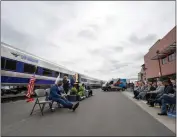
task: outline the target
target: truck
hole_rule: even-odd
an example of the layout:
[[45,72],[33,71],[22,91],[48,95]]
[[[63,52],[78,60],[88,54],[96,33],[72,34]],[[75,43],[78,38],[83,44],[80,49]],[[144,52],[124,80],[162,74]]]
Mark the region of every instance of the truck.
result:
[[118,79],[113,79],[108,81],[104,84],[102,86],[102,90],[105,91],[114,91],[112,90],[121,91],[121,90],[124,91],[127,87],[127,79],[117,78]]

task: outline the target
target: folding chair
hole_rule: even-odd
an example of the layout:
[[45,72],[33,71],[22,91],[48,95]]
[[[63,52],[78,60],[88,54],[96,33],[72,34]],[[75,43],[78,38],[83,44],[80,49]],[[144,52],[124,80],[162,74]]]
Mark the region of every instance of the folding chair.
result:
[[[49,87],[47,90],[46,88],[46,101],[49,101],[50,89]],[[54,101],[51,101],[51,106],[53,109],[52,105],[53,106]],[[57,102],[59,108],[61,108],[61,107],[60,103]]]
[[31,116],[33,113],[34,109],[36,105],[37,104],[38,104],[42,115],[43,115],[43,111],[46,104],[49,104],[49,107],[51,111],[53,111],[52,106],[52,102],[47,99],[48,97],[46,93],[47,93],[46,90],[42,89],[38,89],[34,91],[37,97],[34,105],[30,114]]

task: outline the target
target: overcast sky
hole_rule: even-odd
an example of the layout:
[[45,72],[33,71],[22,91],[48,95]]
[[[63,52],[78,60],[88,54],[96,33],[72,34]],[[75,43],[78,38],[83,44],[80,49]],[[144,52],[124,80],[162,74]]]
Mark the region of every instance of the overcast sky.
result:
[[26,1],[22,2],[1,1],[1,41],[31,53],[58,64],[63,65],[69,69],[97,78],[106,80],[112,78],[118,77],[127,78],[137,78],[141,65],[145,62],[143,57],[148,51],[148,50],[157,40],[165,35],[175,26],[175,1],[155,1],[130,2],[116,1],[91,1],[93,2],[85,1],[74,2],[69,1],[63,2],[56,1],[50,2],[45,1],[31,2]]

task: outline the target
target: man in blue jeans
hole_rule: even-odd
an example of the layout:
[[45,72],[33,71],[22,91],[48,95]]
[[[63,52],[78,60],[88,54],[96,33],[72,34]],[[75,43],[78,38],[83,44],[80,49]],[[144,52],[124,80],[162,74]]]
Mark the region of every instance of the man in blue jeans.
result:
[[161,113],[158,113],[158,115],[167,115],[167,108],[166,104],[171,104],[169,105],[176,104],[176,92],[173,94],[166,94],[162,95],[162,97],[158,100],[161,100],[162,105],[161,108]]
[[57,102],[61,104],[64,108],[68,108],[73,110],[74,112],[75,110],[79,105],[79,102],[78,102],[75,104],[73,104],[69,101],[63,96],[62,96],[61,92],[63,91],[59,90],[62,88],[60,88],[62,85],[62,81],[61,80],[57,80],[54,86],[51,87],[50,91],[49,100],[52,100]]

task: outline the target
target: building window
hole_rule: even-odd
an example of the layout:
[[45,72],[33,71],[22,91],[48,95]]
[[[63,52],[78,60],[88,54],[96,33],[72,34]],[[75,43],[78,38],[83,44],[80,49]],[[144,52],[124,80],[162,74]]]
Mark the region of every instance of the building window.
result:
[[162,64],[166,64],[168,62],[167,57],[162,59]]
[[1,58],[1,69],[4,69],[5,63],[5,59],[3,58]]
[[5,69],[15,71],[16,69],[16,63],[18,63],[14,60],[11,60],[7,59],[6,62]]
[[170,55],[169,56],[169,61],[172,61],[176,59],[176,54],[174,53]]
[[24,67],[24,73],[34,74],[36,70],[36,66],[30,64],[26,64],[25,62]]
[[43,75],[46,76],[52,76],[52,70],[46,69],[43,68]]

